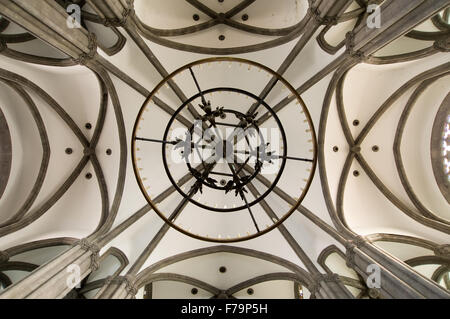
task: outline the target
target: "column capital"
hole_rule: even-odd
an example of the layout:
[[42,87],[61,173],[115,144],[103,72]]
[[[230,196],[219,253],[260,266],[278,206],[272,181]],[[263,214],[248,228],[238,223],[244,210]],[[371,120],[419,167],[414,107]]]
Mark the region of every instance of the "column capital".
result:
[[97,55],[97,39],[95,34],[93,33],[89,33],[88,40],[89,38],[89,42],[88,46],[89,52],[80,54],[81,55],[77,58],[73,59],[75,63],[82,65],[86,65],[90,60],[94,59]]
[[365,245],[367,244],[367,240],[364,237],[360,236],[356,236],[352,239],[347,241],[344,246],[345,246],[346,250],[346,263],[347,267],[351,268],[355,268],[355,263],[354,259],[355,255],[355,250],[356,248],[360,248]]
[[78,245],[84,250],[91,253],[91,263],[90,268],[92,271],[96,271],[99,267],[99,257],[100,247],[96,243],[85,238],[84,238],[79,241],[74,244],[74,245]]
[[125,277],[126,289],[128,294],[134,297],[135,297],[138,291],[138,290],[135,284],[135,276],[131,275],[126,275]]
[[326,274],[318,274],[312,277],[314,278],[315,283],[320,284],[320,282],[333,282],[337,283],[340,282],[340,277],[338,274],[332,273],[328,273]]
[[359,62],[364,62],[367,58],[363,52],[359,50],[357,51],[354,50],[355,46],[355,34],[352,30],[346,34],[346,54],[353,59]]
[[124,276],[108,277],[108,278],[105,283],[107,285],[116,284],[119,286],[123,284],[125,284],[125,289],[129,295],[134,296],[137,294],[138,290],[136,286],[135,285],[135,279],[136,279],[134,275],[126,275]]
[[340,276],[338,274],[334,274],[334,273],[332,274],[327,274],[323,275],[323,279],[321,279],[325,282],[333,282],[338,283],[342,280],[340,280]]
[[349,250],[347,250],[346,255],[346,265],[349,269],[350,268],[354,269],[356,265],[355,264],[355,253],[353,249]]
[[381,294],[380,289],[371,288],[370,287],[367,291],[368,296],[373,299],[377,299],[381,297]]
[[339,23],[339,17],[337,16],[327,16],[323,18],[323,23],[326,25],[331,25],[329,26],[336,25]]
[[[103,21],[103,25],[107,27],[122,27],[126,26],[127,23],[129,18],[134,16],[135,14],[134,4],[134,0],[126,0],[127,4],[122,13],[122,17],[110,18],[104,18]],[[122,2],[121,5],[123,5]]]
[[450,52],[450,39],[448,36],[447,38],[443,38],[435,41],[433,47],[437,50],[441,52]]
[[435,255],[440,257],[449,258],[450,258],[450,245],[448,244],[444,245],[441,245],[436,247],[434,250]]
[[320,292],[320,287],[321,289],[320,283],[315,281],[316,282],[312,282],[314,283],[309,287],[308,288],[310,291],[311,295],[315,297],[316,299],[317,297],[317,296]]
[[100,247],[95,242],[90,240],[86,238],[84,238],[74,243],[74,246],[79,245],[83,250],[90,251],[95,254],[98,254],[100,250]]
[[317,23],[321,24],[325,21],[324,20],[321,16],[321,14],[320,10],[316,7],[310,7],[307,12],[307,15],[313,18]]
[[348,240],[346,246],[347,247],[348,245],[353,247],[356,248],[360,248],[366,245],[368,241],[367,240],[365,237],[361,236],[358,235],[358,236],[353,237],[353,239]]

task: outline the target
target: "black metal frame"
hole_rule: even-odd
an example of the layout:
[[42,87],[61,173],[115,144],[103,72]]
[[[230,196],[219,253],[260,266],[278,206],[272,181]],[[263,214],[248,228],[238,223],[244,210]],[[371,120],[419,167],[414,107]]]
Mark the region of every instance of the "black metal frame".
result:
[[[268,195],[276,186],[284,170],[287,159],[287,138],[281,122],[276,114],[272,110],[268,104],[252,93],[236,88],[215,88],[206,90],[193,96],[179,107],[169,121],[164,134],[163,140],[166,141],[168,137],[170,129],[178,114],[190,103],[199,98],[202,94],[206,94],[218,92],[233,92],[247,95],[256,100],[266,107],[266,108],[274,118],[280,130],[284,147],[284,149],[281,166],[273,183],[270,188],[258,198],[250,203],[246,204],[246,205],[234,208],[215,208],[199,203],[190,197],[178,186],[169,169],[167,161],[166,145],[162,144],[162,155],[164,167],[169,178],[172,184],[183,197],[199,207],[217,212],[230,212],[242,210],[242,209],[251,207],[258,203]],[[247,184],[259,174],[259,170],[257,168],[249,180],[243,184]],[[207,186],[211,186],[211,184],[204,181],[201,183]],[[187,161],[187,164],[190,171],[192,169],[191,165]],[[215,187],[225,190],[225,187]]]
[[[132,149],[133,168],[135,173],[135,177],[142,192],[151,207],[168,225],[182,233],[196,239],[212,242],[225,243],[240,242],[255,238],[265,234],[280,226],[293,212],[297,210],[307,193],[311,185],[317,165],[318,146],[313,122],[308,110],[304,102],[297,91],[284,79],[277,73],[264,65],[245,59],[230,57],[214,57],[196,61],[182,67],[175,71],[158,84],[154,90],[149,95],[139,111],[133,130],[131,143]],[[309,176],[305,181],[306,183],[298,197],[290,203],[290,208],[283,216],[272,219],[274,223],[264,229],[259,229],[254,218],[251,208],[247,208],[258,232],[232,238],[216,238],[195,234],[175,224],[175,220],[190,201],[190,197],[192,197],[201,183],[197,181],[193,188],[191,188],[187,197],[183,196],[182,200],[172,213],[167,217],[158,208],[158,198],[152,200],[147,192],[140,175],[137,162],[136,147],[136,138],[140,120],[148,104],[154,100],[157,92],[177,75],[197,65],[209,63],[212,62],[235,62],[249,65],[265,71],[274,77],[276,81],[280,81],[287,88],[289,93],[297,102],[305,117],[309,127],[307,131],[311,136],[310,140],[313,154],[313,159],[298,158],[287,156],[278,156],[284,160],[295,160],[309,162],[312,164],[310,171]],[[170,112],[172,121],[178,120],[189,129],[192,125],[191,121],[187,126],[183,117],[179,114],[182,106],[176,111]],[[195,98],[183,99],[185,105],[192,107],[192,101],[202,96],[204,92],[200,89]],[[164,145],[169,144],[175,145],[180,141],[171,141],[155,139],[147,139],[154,142],[159,142]],[[172,187],[180,193],[179,187],[185,182],[177,183],[171,179]],[[245,115],[252,116],[256,113],[253,107]],[[274,185],[265,185],[272,189],[275,194],[280,195],[275,191],[278,188]],[[252,173],[247,164],[241,173],[244,174],[244,169],[247,173]],[[259,204],[264,208],[267,203],[262,199]],[[256,125],[261,125],[261,119],[255,120]],[[202,118],[198,113],[193,119],[200,119]],[[253,96],[256,101],[259,101],[259,97]],[[199,105],[203,109],[208,105]],[[270,108],[270,111],[276,112],[277,110]],[[259,108],[258,102],[253,105]],[[245,193],[242,199],[246,202]],[[259,175],[256,175],[258,181],[260,181]],[[247,202],[245,207],[249,206]]]

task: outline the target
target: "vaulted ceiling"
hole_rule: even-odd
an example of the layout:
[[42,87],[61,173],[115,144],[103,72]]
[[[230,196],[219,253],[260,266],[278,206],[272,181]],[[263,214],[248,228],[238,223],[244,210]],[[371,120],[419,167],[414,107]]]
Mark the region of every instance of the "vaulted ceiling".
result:
[[[448,169],[450,64],[448,51],[450,13],[444,1],[417,22],[412,15],[392,17],[393,1],[374,1],[382,5],[381,29],[366,27],[371,16],[365,0],[345,1],[267,0],[181,1],[139,0],[117,2],[131,9],[118,18],[119,9],[100,0],[73,1],[81,6],[81,29],[67,28],[64,18],[46,22],[60,34],[43,36],[43,27],[22,24],[12,6],[33,10],[21,1],[0,1],[0,40],[2,45],[0,63],[0,248],[9,255],[9,262],[0,263],[0,282],[5,289],[83,238],[95,239],[100,245],[100,267],[85,280],[77,295],[92,299],[110,276],[132,274],[138,279],[138,297],[208,298],[221,296],[241,298],[309,298],[319,274],[338,274],[353,297],[367,297],[368,290],[361,276],[346,261],[347,242],[352,235],[363,239],[414,268],[419,274],[448,289],[449,253],[435,253],[450,243],[449,173]],[[187,70],[177,77],[170,74],[188,64],[220,56],[228,59],[206,61],[204,66],[193,66],[203,90],[231,85],[262,99],[280,120],[287,137],[286,147],[294,158],[311,156],[311,165],[288,160],[281,179],[264,201],[277,216],[267,218],[267,205],[256,204],[252,212],[266,232],[256,233],[246,208],[234,214],[204,211],[193,203],[187,203],[173,229],[148,204],[172,185],[162,164],[161,146],[141,143],[137,156],[133,130],[141,109],[147,107],[143,121],[136,124],[147,138],[161,139],[168,122],[183,101],[199,93]],[[56,1],[31,15],[45,22],[50,9],[77,17],[68,1]],[[223,207],[242,202],[238,196],[204,192],[197,197]],[[239,100],[228,94],[209,97],[214,104],[234,104],[245,114],[254,101]],[[169,214],[178,207],[182,198],[177,190],[153,205]],[[267,188],[261,179],[245,191],[250,199]],[[77,60],[73,55],[77,41],[99,55],[84,52]],[[273,129],[277,125],[273,119],[259,122],[261,128]],[[180,114],[190,124],[196,117],[185,109]],[[382,30],[361,39],[360,30]],[[238,233],[252,237],[247,240],[229,241]],[[176,179],[187,173],[173,163]],[[165,79],[159,95],[152,91]],[[273,222],[292,210],[282,223]],[[177,126],[184,127],[179,117]]]

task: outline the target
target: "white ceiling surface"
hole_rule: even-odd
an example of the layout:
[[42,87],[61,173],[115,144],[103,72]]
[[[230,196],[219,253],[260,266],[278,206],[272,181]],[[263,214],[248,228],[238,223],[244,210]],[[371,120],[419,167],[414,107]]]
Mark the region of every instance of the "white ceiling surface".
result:
[[[355,138],[373,114],[390,95],[408,81],[418,74],[448,61],[446,54],[439,54],[419,61],[383,66],[360,65],[348,74],[344,87],[344,105],[350,127]],[[388,202],[366,175],[356,162],[351,168],[344,197],[344,212],[350,227],[363,235],[375,232],[388,232],[407,234],[430,239],[438,243],[448,243],[449,236],[415,222]],[[429,142],[432,123],[437,109],[448,91],[449,78],[445,77],[432,87],[420,98],[411,114],[403,136],[402,152],[406,173],[418,195],[429,208],[448,216],[448,205],[439,193],[431,167]],[[399,99],[383,116],[368,135],[362,146],[362,154],[373,170],[386,186],[412,209],[415,209],[404,191],[397,173],[392,149],[395,131],[401,114],[408,99],[416,86]],[[330,152],[326,157],[328,176],[332,195],[335,199],[340,175],[347,153],[341,151],[337,153]],[[340,149],[348,150],[341,130],[334,100],[328,121],[326,145],[330,151],[333,145],[338,145]],[[374,153],[371,149],[374,144],[380,147],[379,153]],[[357,179],[351,173],[356,169],[362,173]],[[354,119],[361,121],[358,127],[351,126]]]
[[[431,136],[435,115],[449,91],[450,76],[446,76],[436,82],[426,90],[424,94],[420,97],[411,113],[404,132],[405,139],[402,145],[402,155],[405,159],[405,171],[410,174],[410,182],[417,195],[424,205],[437,215],[447,220],[450,220],[450,211],[449,204],[442,195],[434,178],[430,176],[432,169],[430,147]],[[424,153],[425,156],[421,156],[423,150],[429,151]],[[421,126],[421,130],[416,128]]]
[[[83,178],[88,171],[93,173],[93,169],[89,164],[79,178],[69,190],[48,213],[26,228],[2,238],[2,248],[6,248],[22,243],[38,239],[61,236],[78,237],[89,233],[95,228],[100,217],[100,203],[98,186],[95,179],[88,181]],[[72,67],[65,70],[24,64],[4,57],[0,62],[1,67],[21,75],[37,84],[54,98],[74,120],[81,129],[89,136],[94,131],[88,132],[84,129],[85,123],[90,122],[95,126],[99,104],[99,94],[97,81],[94,75],[79,67]],[[34,183],[42,155],[40,140],[28,139],[29,131],[37,133],[37,129],[31,117],[23,114],[29,114],[27,107],[11,90],[3,90],[2,95],[2,106],[6,111],[14,137],[13,164],[15,168],[6,191],[12,196],[4,196],[0,202],[0,208],[3,216],[11,216],[24,201]],[[31,94],[44,120],[50,143],[51,153],[49,166],[46,178],[40,193],[32,207],[32,211],[40,207],[60,186],[68,177],[81,159],[83,150],[80,143],[63,122],[45,102]],[[73,155],[69,156],[65,154],[66,147],[71,147],[75,150]],[[103,163],[107,156],[99,153],[99,160]],[[22,119],[18,122],[14,121],[20,111]],[[104,135],[112,137],[116,134],[115,130]],[[29,167],[36,167],[36,171],[28,173]],[[98,150],[107,148],[100,142]],[[19,101],[13,105],[7,102]],[[21,167],[17,168],[20,163]]]
[[[276,29],[289,27],[295,25],[301,21],[306,14],[308,7],[308,0],[285,0],[281,1],[263,0],[256,1],[231,19],[250,26]],[[135,8],[138,16],[142,22],[154,28],[165,29],[174,29],[186,27],[207,22],[212,19],[186,2],[182,1],[139,0],[135,2]],[[253,34],[235,29],[222,24],[219,24],[209,29],[191,34],[169,38],[173,41],[192,45],[222,48],[257,44],[274,38],[261,35]],[[221,13],[226,13],[241,2],[238,0],[228,0],[221,3],[217,1],[200,1],[216,12]],[[241,18],[244,13],[249,15],[248,21],[243,21]],[[192,18],[194,14],[198,14],[200,18],[197,22]],[[219,40],[219,35],[224,35],[226,39],[224,42]]]
[[[246,288],[232,295],[239,299],[294,299],[294,286],[293,282],[277,280],[278,281],[271,281],[262,283],[252,286],[255,294],[249,295]],[[152,299],[208,299],[212,297],[212,294],[199,288],[197,295],[192,295],[191,290],[193,286],[178,282],[160,281],[153,283],[153,288]],[[137,299],[142,299],[144,291],[142,288],[137,295]],[[304,298],[309,299],[309,294],[306,289],[304,292]]]
[[[254,295],[249,295],[247,292],[248,287],[232,295],[239,299],[294,299],[294,282],[277,280],[275,281],[271,281],[258,284],[251,287],[254,291]],[[176,282],[162,281],[153,283],[153,288],[152,299],[208,299],[213,297],[212,294],[199,288],[197,295],[192,295],[191,292],[192,286],[182,283]],[[137,299],[143,298],[138,295]],[[305,299],[307,299],[306,292],[305,295]],[[143,290],[141,292],[143,295]]]
[[[287,268],[271,262],[247,256],[241,256],[237,259],[233,258],[236,254],[228,253],[217,253],[210,255],[205,255],[176,263],[163,268],[154,273],[176,273],[205,281],[218,288],[226,290],[231,287],[249,279],[247,275],[249,272],[253,272],[254,277],[271,273],[286,272],[290,272]],[[223,266],[227,268],[226,273],[220,273],[219,268]],[[204,265],[205,268],[197,267],[198,263]]]
[[[110,59],[120,68],[127,71],[135,79],[149,89],[153,88],[160,80],[134,44],[130,43],[123,51]],[[302,245],[307,253],[315,260],[322,249],[330,244],[330,237],[313,225],[297,212],[284,224],[288,227],[297,230],[294,236]],[[286,77],[294,87],[298,87],[317,71],[318,67],[323,67],[334,58],[322,53],[313,42],[307,46],[302,54],[287,73]],[[144,267],[158,260],[183,251],[211,245],[211,244],[186,237],[171,229],[146,263]],[[298,258],[283,240],[279,232],[274,231],[261,238],[239,244],[243,246],[277,254],[287,259],[299,263]],[[209,56],[180,52],[147,42],[152,50],[169,72],[173,71],[186,64]],[[238,56],[264,64],[276,70],[293,47],[297,41],[293,41],[285,45],[277,48]],[[323,200],[322,201],[320,184],[317,172],[312,186],[303,203],[307,207],[324,220],[331,222]],[[303,97],[309,109],[317,130],[320,115],[320,111],[327,82],[324,80],[306,93]],[[134,188],[133,198],[141,197],[139,202],[126,200],[122,203],[116,223],[120,223],[124,218],[128,217],[131,211],[135,211],[145,204],[131,171],[127,179],[132,185],[126,184]],[[133,113],[124,112],[125,120],[129,129],[134,123],[136,115],[142,103],[133,102],[128,104],[122,100],[122,104],[135,108]],[[123,239],[117,239],[110,244],[126,250],[124,252],[133,256],[139,254],[140,248],[135,252],[130,251],[122,245]],[[118,81],[116,81],[121,99],[131,95],[120,92],[122,88],[128,92],[138,96]],[[158,228],[152,226],[152,231],[146,231],[150,239]],[[293,220],[304,221],[300,225],[289,221]],[[142,238],[141,248],[145,247],[147,241]],[[151,73],[155,79],[151,83],[148,77]],[[170,245],[176,241],[177,246]],[[132,58],[133,64],[128,63]],[[138,236],[132,236],[137,240]]]
[[[11,43],[7,46],[15,50],[27,52],[32,52],[36,55],[40,55],[55,58],[67,58],[67,55],[66,55],[60,51],[55,49],[48,44],[38,39],[33,40],[22,43]],[[6,34],[15,34],[26,33],[26,30],[14,23],[10,23],[6,29],[3,33]]]
[[[100,217],[101,204],[97,182],[94,178],[88,182],[84,177],[85,173],[92,170],[90,163],[80,177],[56,205],[38,220],[21,230],[2,238],[0,249],[43,238],[69,236],[81,238],[90,234],[95,228]],[[82,67],[58,68],[30,65],[2,57],[0,67],[16,72],[39,85],[58,101],[84,131],[85,122],[96,123],[99,101],[98,83],[92,73]],[[362,234],[381,232],[402,233],[425,237],[440,243],[448,242],[448,236],[418,224],[389,204],[363,173],[356,181],[351,174],[347,185],[344,210],[351,228]],[[447,62],[444,53],[419,62],[382,66],[360,66],[350,73],[345,88],[346,110],[349,121],[358,118],[362,127],[377,106],[402,84],[416,74],[432,66]],[[27,137],[37,133],[29,115],[23,115],[26,106],[19,102],[14,94],[0,86],[2,108],[12,129],[13,143],[13,172],[5,195],[0,202],[2,217],[16,205],[19,198],[10,194],[34,182],[38,167],[36,159],[40,153],[40,143],[30,143]],[[74,136],[45,104],[36,99],[47,128],[52,151],[48,174],[42,190],[33,208],[35,208],[51,195],[76,166],[82,155],[82,148]],[[400,109],[393,107],[376,126],[365,142],[363,152],[369,162],[385,183],[405,198],[394,170],[391,140]],[[115,192],[119,159],[119,143],[114,114],[110,104],[108,111],[105,127],[97,149],[100,162],[104,170],[111,203]],[[108,59],[149,90],[153,89],[161,78],[132,41],[128,39],[127,45],[120,53]],[[124,251],[132,263],[163,223],[155,213],[151,212],[110,244]],[[332,195],[336,193],[336,186],[347,149],[346,143],[338,122],[335,107],[331,107],[326,140],[327,150],[326,163]],[[297,212],[284,223],[314,261],[326,246],[336,243],[326,234],[313,225]],[[322,52],[314,40],[310,42],[285,75],[295,88],[335,58]],[[171,229],[152,254],[144,267],[159,260],[189,250],[210,246],[215,244],[195,240]],[[301,265],[298,259],[277,230],[262,237],[235,245],[271,253]],[[136,183],[129,155],[127,175],[123,198],[115,226],[146,204]],[[117,79],[113,78],[121,100],[127,132],[128,142],[137,113],[145,98]],[[150,47],[166,68],[170,72],[188,63],[207,56],[177,51],[147,42]],[[280,47],[239,56],[262,63],[276,70],[297,41],[293,41]],[[325,91],[328,84],[329,76],[303,94],[317,130]],[[331,223],[323,198],[317,173],[310,191],[302,203],[321,218]],[[382,148],[378,154],[370,154],[370,147],[376,143]],[[211,30],[205,37],[217,40],[217,31]],[[427,147],[422,154],[422,165],[429,157],[429,151]],[[75,151],[70,157],[64,153],[65,147],[73,147]],[[335,144],[342,150],[336,154],[330,150]],[[111,148],[114,154],[110,157],[105,155],[106,148]],[[407,162],[408,173],[417,163]],[[19,173],[19,165],[31,171]],[[251,276],[255,271],[249,267],[247,275]],[[407,156],[408,148],[405,143],[405,159],[412,156]],[[355,95],[349,100],[347,91]],[[433,175],[431,171],[427,175],[431,179]],[[442,205],[432,199],[434,205]],[[381,155],[383,160],[377,160]]]
[[[273,273],[291,272],[287,268],[270,262],[255,258],[246,256],[239,256],[229,253],[216,253],[214,254],[197,257],[170,265],[155,272],[156,273],[174,273],[186,276],[200,280],[222,290],[226,290],[240,283],[255,277]],[[238,298],[294,298],[293,282],[282,281],[278,280],[251,286],[254,290],[254,295],[251,296],[247,294],[247,288],[233,295]],[[198,295],[192,295],[190,290],[194,287],[187,284],[162,281],[153,283],[153,299],[168,297],[173,298],[188,298],[192,299],[212,297],[209,293],[199,289]],[[227,268],[226,273],[220,273],[219,268],[223,266]],[[305,289],[304,292],[306,298],[309,292]]]

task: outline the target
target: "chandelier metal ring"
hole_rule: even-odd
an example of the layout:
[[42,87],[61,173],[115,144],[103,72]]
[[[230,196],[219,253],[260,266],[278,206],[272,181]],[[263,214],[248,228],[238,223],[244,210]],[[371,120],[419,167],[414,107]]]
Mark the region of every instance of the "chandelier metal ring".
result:
[[[282,77],[270,68],[255,62],[243,59],[230,57],[214,57],[193,62],[182,67],[175,71],[158,84],[145,101],[139,112],[134,126],[131,143],[132,147],[132,162],[137,182],[144,196],[151,207],[165,222],[178,231],[193,238],[210,242],[223,243],[239,242],[255,238],[267,233],[281,225],[300,205],[310,188],[317,164],[317,143],[315,131],[311,116],[303,100],[292,86]],[[239,193],[246,203],[239,208],[247,208],[251,212],[251,207],[259,207],[267,204],[266,195],[280,196],[283,191],[276,185],[282,175],[287,162],[304,161],[308,166],[308,176],[302,180],[303,185],[298,196],[293,198],[288,204],[287,212],[276,218],[271,218],[273,225],[267,225],[265,229],[257,224],[256,218],[252,215],[252,219],[257,231],[253,233],[249,232],[235,236],[226,236],[202,235],[184,227],[177,222],[178,215],[168,214],[160,208],[160,202],[148,191],[149,187],[145,185],[148,178],[143,178],[142,169],[139,162],[140,149],[145,141],[156,142],[162,142],[161,156],[166,175],[177,194],[182,195],[182,202],[177,206],[184,209],[189,201],[201,209],[216,213],[232,214],[236,212],[235,208],[212,207],[191,199],[194,195],[201,196],[198,188],[204,187],[217,191],[224,191],[227,185],[211,182],[207,166],[203,166],[204,171],[194,171],[195,167],[187,160],[184,165],[191,174],[192,186],[187,185],[185,190],[177,183],[181,181],[173,177],[167,159],[167,148],[173,147],[179,143],[186,145],[195,145],[192,139],[169,141],[170,127],[180,115],[184,116],[183,111],[187,105],[191,105],[205,95],[221,91],[227,91],[231,94],[241,94],[246,95],[260,106],[264,106],[266,113],[253,123],[255,131],[259,134],[260,127],[268,118],[280,128],[282,148],[281,153],[261,152],[257,146],[257,151],[249,152],[243,155],[251,154],[254,158],[263,153],[269,160],[275,158],[281,162],[279,173],[273,183],[260,174],[255,167],[246,168],[247,180],[239,182],[237,177],[243,175],[244,168],[239,174],[235,174],[232,164],[228,182],[236,181],[230,191],[236,191],[237,198]],[[298,158],[288,153],[288,138],[283,126],[283,122],[278,115],[279,110],[273,108],[268,102],[247,90],[228,86],[218,86],[193,94],[171,113],[170,119],[160,137],[144,139],[138,136],[138,131],[143,125],[141,121],[147,108],[153,101],[162,88],[166,87],[176,77],[197,67],[215,63],[228,63],[257,69],[266,73],[287,90],[287,98],[299,108],[306,126],[304,133],[310,145],[308,150],[311,154],[311,158]],[[212,107],[202,115],[194,120],[204,120],[212,126],[209,120],[214,119],[222,120],[220,116],[229,119],[234,117],[238,119],[253,114],[225,107],[220,110],[224,114],[213,116],[213,112],[219,112],[219,107],[213,111]],[[253,181],[267,186],[267,190],[258,195],[256,200],[248,201],[245,197],[250,195],[247,189]],[[227,139],[215,141],[212,145],[217,147],[218,143],[227,144]],[[193,126],[188,126],[187,131],[193,132]],[[302,138],[299,136],[292,136],[292,140]],[[241,188],[236,186],[242,182]]]

